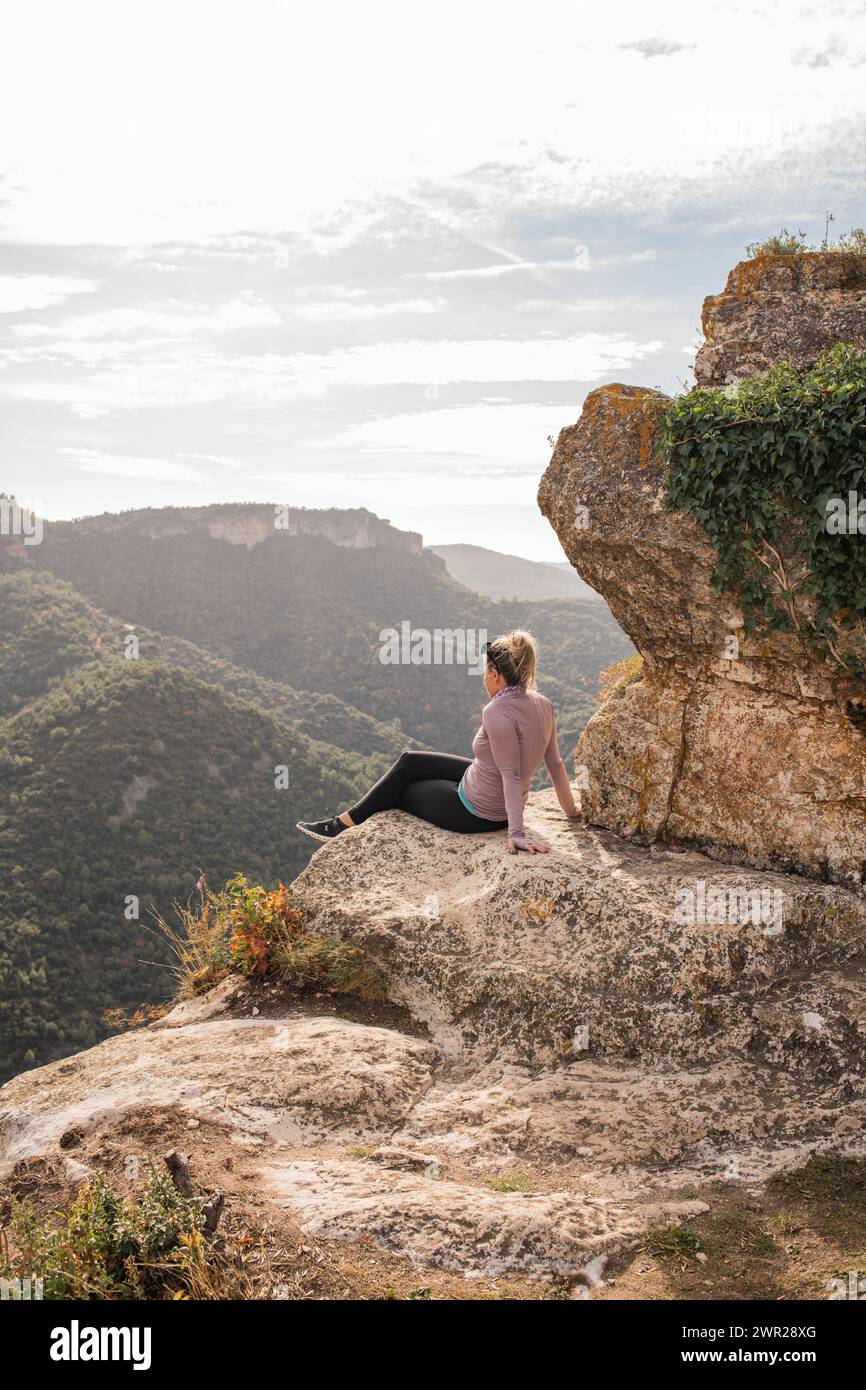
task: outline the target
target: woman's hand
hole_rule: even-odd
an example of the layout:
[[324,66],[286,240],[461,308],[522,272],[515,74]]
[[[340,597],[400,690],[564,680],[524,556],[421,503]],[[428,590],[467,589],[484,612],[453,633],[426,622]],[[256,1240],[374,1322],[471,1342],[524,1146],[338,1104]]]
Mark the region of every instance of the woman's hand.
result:
[[523,842],[519,844],[512,839],[508,839],[507,844],[507,852],[513,854],[522,851],[533,854],[550,852],[550,847],[540,842]]

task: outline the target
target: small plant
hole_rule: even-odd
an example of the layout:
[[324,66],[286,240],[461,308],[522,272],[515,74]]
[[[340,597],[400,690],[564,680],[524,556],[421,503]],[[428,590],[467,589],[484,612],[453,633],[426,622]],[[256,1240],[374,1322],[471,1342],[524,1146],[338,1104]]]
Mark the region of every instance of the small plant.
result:
[[818,251],[866,255],[866,230],[860,227],[854,228],[832,241],[829,236],[829,224],[836,219],[829,213],[826,221],[824,237],[819,247],[806,241],[806,233],[801,229],[795,233],[789,232],[787,228],[782,228],[780,232],[765,239],[747,245],[746,249],[749,259],[768,254],[791,255],[811,253]]
[[485,1184],[494,1190],[503,1193],[523,1192],[527,1193],[533,1191],[533,1184],[531,1178],[524,1172],[517,1170],[512,1172],[484,1179]]
[[180,924],[179,931],[157,914],[156,930],[167,938],[177,958],[175,973],[179,983],[181,997],[189,997],[211,988],[233,971],[260,978],[272,967],[274,945],[294,941],[302,934],[302,913],[293,905],[288,891],[282,883],[273,892],[251,884],[240,874],[229,881],[220,893],[212,893],[202,875],[197,890],[199,897],[198,907],[174,902],[173,907]]
[[755,258],[762,255],[771,254],[793,255],[815,251],[816,247],[806,242],[806,233],[802,229],[795,233],[790,232],[787,228],[782,228],[780,232],[765,239],[747,245],[746,249],[750,258]]
[[305,933],[303,912],[295,905],[290,892],[281,882],[275,891],[249,883],[241,873],[230,880],[219,894],[211,891],[202,875],[197,886],[198,905],[173,903],[180,929],[156,915],[154,930],[167,938],[178,962],[174,968],[180,998],[189,998],[210,989],[233,972],[258,980],[269,974],[280,976],[299,989],[321,989],[334,993],[354,995],[370,1002],[383,1001],[387,996],[383,981],[358,947]]
[[599,675],[599,703],[606,703],[611,697],[624,691],[628,686],[641,680],[645,672],[644,659],[637,653],[611,665]]
[[294,939],[279,939],[273,947],[273,962],[280,975],[288,979],[295,987],[305,989],[320,989],[337,994],[350,994],[370,1002],[381,1002],[388,997],[382,977],[369,963],[361,949],[345,943],[324,938],[300,936]]
[[238,875],[228,883],[220,896],[219,912],[229,932],[229,951],[233,964],[244,974],[261,976],[268,971],[272,963],[272,953],[277,943],[292,944],[301,936],[303,916],[299,909],[292,906],[288,892],[281,882],[277,890],[269,891],[260,886],[250,886],[243,875]]
[[111,1031],[126,1031],[137,1027],[146,1026],[164,1016],[167,1011],[166,1005],[157,1005],[143,1004],[131,1012],[121,1008],[109,1009],[104,1010],[101,1017],[102,1024]]
[[42,1277],[45,1299],[127,1299],[187,1297],[214,1273],[206,1268],[216,1260],[216,1247],[203,1233],[204,1218],[199,1200],[180,1193],[168,1173],[160,1173],[151,1165],[147,1183],[138,1198],[120,1198],[101,1174],[84,1186],[67,1210],[38,1215],[30,1201],[12,1198],[9,1229],[0,1236],[0,1275],[7,1278]]
[[172,907],[180,926],[176,927],[159,914],[155,914],[155,932],[166,939],[176,958],[174,973],[178,987],[178,998],[190,998],[211,988],[231,972],[233,963],[228,943],[226,923],[221,912],[221,898],[210,890],[202,874],[195,889],[199,895],[198,907],[174,900]]
[[866,255],[866,229],[859,227],[853,229],[848,233],[841,235],[829,249],[853,254]]
[[546,1299],[554,1301],[571,1301],[572,1297],[572,1292],[571,1287],[567,1279],[561,1276],[552,1281],[547,1287],[545,1295]]

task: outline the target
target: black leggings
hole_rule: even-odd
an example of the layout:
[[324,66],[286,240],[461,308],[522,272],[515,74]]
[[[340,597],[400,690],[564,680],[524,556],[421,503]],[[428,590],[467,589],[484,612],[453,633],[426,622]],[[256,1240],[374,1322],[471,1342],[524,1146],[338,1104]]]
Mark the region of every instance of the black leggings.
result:
[[506,828],[508,820],[494,821],[476,816],[465,808],[457,793],[457,785],[472,760],[460,756],[424,751],[405,751],[356,805],[347,810],[356,826],[377,812],[392,809],[403,810],[441,828],[462,833],[478,833]]

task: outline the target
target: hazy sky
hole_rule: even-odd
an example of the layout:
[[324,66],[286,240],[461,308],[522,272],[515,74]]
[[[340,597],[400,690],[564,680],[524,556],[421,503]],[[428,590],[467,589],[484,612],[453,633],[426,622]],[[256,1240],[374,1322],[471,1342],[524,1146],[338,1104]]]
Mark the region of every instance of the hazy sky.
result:
[[438,0],[437,4],[190,0],[6,0],[0,21],[0,484],[53,519],[136,506],[254,500],[312,506],[365,506],[435,543],[465,541],[539,558],[562,558],[553,533],[535,510],[535,490],[550,453],[547,438],[577,418],[587,390],[612,379],[675,390],[690,379],[701,303],[753,241],[787,224],[820,241],[828,208],[838,231],[865,224],[866,3],[615,3]]

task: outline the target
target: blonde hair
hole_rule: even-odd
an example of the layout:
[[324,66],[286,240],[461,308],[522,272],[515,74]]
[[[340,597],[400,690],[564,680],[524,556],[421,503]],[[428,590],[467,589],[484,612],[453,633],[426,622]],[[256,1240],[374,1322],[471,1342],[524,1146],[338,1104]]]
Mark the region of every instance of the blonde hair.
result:
[[487,653],[487,660],[503,677],[509,686],[515,686],[524,689],[534,688],[538,652],[535,640],[529,631],[521,629],[512,629],[488,644]]

